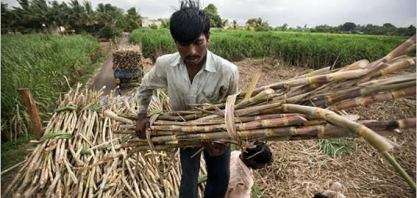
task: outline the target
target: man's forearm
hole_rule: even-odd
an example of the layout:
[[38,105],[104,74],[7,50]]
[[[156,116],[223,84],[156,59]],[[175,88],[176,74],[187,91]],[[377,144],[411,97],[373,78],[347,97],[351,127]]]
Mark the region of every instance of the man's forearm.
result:
[[152,97],[152,90],[147,89],[141,90],[142,87],[141,86],[138,90],[137,94],[137,98],[138,112],[140,114],[147,114],[148,107],[150,103],[150,101]]

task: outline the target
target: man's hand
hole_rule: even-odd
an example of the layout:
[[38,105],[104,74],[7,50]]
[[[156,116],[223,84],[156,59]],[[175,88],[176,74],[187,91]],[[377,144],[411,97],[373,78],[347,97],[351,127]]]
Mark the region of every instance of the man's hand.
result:
[[203,140],[202,143],[202,145],[210,156],[214,157],[217,156],[224,154],[227,148],[227,145],[223,143],[219,143],[208,140]]
[[137,136],[141,139],[146,139],[146,129],[150,128],[149,118],[148,118],[146,113],[142,114],[139,114],[137,119],[136,122],[136,127],[135,131]]

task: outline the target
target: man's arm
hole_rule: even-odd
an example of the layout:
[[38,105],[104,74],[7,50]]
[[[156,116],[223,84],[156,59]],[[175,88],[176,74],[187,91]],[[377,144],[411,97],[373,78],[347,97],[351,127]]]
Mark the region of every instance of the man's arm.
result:
[[150,127],[149,120],[147,113],[148,108],[152,97],[153,90],[158,88],[162,88],[167,86],[166,73],[158,58],[153,68],[146,74],[142,80],[141,86],[137,90],[137,96],[138,113],[138,117],[136,123],[136,134],[138,137],[143,139],[146,138],[146,129]]

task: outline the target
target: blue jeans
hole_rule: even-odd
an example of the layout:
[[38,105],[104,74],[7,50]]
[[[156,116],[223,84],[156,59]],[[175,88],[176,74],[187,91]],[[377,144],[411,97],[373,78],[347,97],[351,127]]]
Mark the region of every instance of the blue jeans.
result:
[[[206,163],[207,169],[207,180],[204,194],[204,198],[223,198],[227,191],[230,174],[230,157],[231,149],[230,145],[228,145],[225,153],[219,156],[211,157],[208,153],[204,151],[204,158]],[[179,198],[197,198],[198,194],[198,180],[200,165],[200,161],[201,153],[198,154],[191,158],[201,147],[197,147],[195,148],[190,148],[180,149],[180,156],[182,171],[182,173]]]

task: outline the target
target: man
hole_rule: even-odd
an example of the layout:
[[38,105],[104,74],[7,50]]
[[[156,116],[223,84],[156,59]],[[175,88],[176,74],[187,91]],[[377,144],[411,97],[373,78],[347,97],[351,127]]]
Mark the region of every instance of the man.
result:
[[228,189],[225,198],[251,198],[251,189],[254,183],[252,170],[260,169],[265,167],[271,163],[273,159],[272,154],[268,146],[263,143],[259,142],[255,142],[253,148],[246,148],[243,152],[239,151],[234,151],[231,153],[230,168],[231,175],[230,177]]
[[[237,67],[228,61],[210,52],[207,48],[210,36],[210,21],[206,14],[191,1],[182,3],[180,10],[173,13],[170,19],[170,32],[178,51],[177,53],[165,55],[157,58],[154,66],[143,78],[142,83],[137,92],[138,96],[139,114],[136,126],[136,133],[141,138],[146,138],[145,131],[149,126],[149,120],[147,116],[147,111],[153,90],[159,88],[167,88],[170,99],[171,107],[173,111],[190,109],[192,104],[214,103],[228,96],[237,92],[238,86],[239,73]],[[227,190],[230,172],[229,168],[230,162],[230,145],[208,142],[204,142],[204,156],[207,167],[208,176],[204,196],[206,198],[217,198],[224,197]],[[192,157],[201,148],[198,147],[194,148],[180,148],[180,157],[182,173],[179,198],[196,198],[198,193],[198,177],[200,166],[200,153]]]

